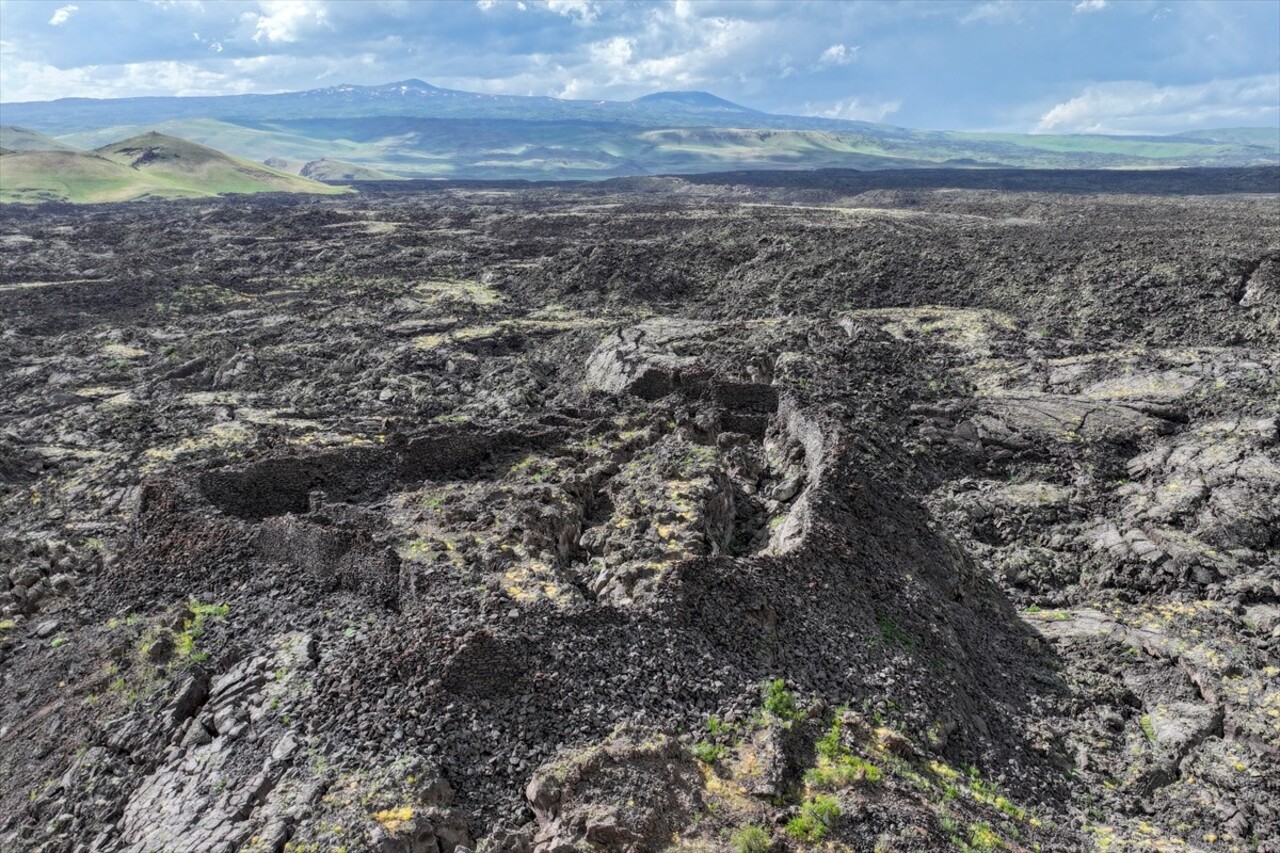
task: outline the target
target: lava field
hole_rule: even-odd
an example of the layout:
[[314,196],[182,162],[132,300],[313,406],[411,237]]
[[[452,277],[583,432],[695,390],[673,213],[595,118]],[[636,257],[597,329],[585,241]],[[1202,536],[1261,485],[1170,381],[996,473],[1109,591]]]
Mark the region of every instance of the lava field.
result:
[[0,207],[0,849],[18,851],[327,851],[541,853],[572,851],[1280,851],[1280,182],[1275,169],[1107,175],[1100,173],[755,173],[549,185],[502,183],[369,184],[355,195]]

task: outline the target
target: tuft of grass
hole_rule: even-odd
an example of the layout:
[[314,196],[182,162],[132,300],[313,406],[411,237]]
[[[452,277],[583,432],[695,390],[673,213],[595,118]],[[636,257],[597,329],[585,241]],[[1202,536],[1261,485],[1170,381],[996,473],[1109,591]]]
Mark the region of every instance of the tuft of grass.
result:
[[1011,801],[1001,793],[997,784],[983,779],[975,767],[970,767],[968,787],[971,795],[974,799],[995,808],[1003,814],[1018,821],[1026,821],[1029,817],[1027,810]]
[[907,634],[892,620],[885,617],[878,617],[877,622],[882,641],[887,644],[896,645],[908,650],[915,649],[915,640]]
[[710,765],[715,764],[723,755],[725,751],[725,747],[706,741],[700,741],[692,747],[692,752],[695,758],[704,763]]
[[833,760],[838,758],[846,752],[841,740],[842,722],[838,716],[829,729],[815,744],[815,749],[820,756]]
[[1015,804],[1002,795],[996,794],[989,803],[999,811],[1009,817],[1019,821],[1026,820],[1028,816],[1027,810]]
[[[184,621],[181,629],[172,634],[173,656],[178,659],[196,663],[204,662],[210,658],[208,652],[197,649],[198,641],[203,634],[210,620],[223,621],[230,612],[230,606],[226,604],[205,604],[193,599],[187,602],[187,609],[190,614]],[[153,628],[144,634],[138,643],[138,654],[144,659],[148,658],[154,645],[168,632],[158,628]],[[129,625],[136,623],[131,616],[124,624]]]
[[175,639],[175,651],[178,656],[200,662],[208,659],[207,653],[197,652],[196,643],[202,634],[209,620],[223,621],[230,612],[230,606],[226,604],[204,604],[192,599],[187,605],[193,616],[185,621],[183,629]]
[[1003,848],[1004,844],[997,833],[986,823],[979,822],[969,825],[969,846],[976,851],[993,851]]
[[1149,742],[1155,743],[1157,739],[1154,725],[1149,715],[1144,714],[1139,721],[1140,726],[1144,734]]
[[848,787],[857,783],[878,784],[884,775],[879,767],[853,754],[843,743],[841,737],[842,723],[838,716],[828,730],[815,744],[818,760],[816,766],[807,771],[804,778],[806,784],[813,788],[833,790]]
[[377,811],[372,817],[387,830],[394,833],[414,817],[414,808],[407,806]]
[[795,695],[787,689],[783,679],[775,679],[766,683],[764,689],[763,708],[766,712],[783,721],[790,721],[796,719],[800,715]]
[[731,844],[736,853],[766,853],[772,848],[772,840],[770,834],[764,827],[757,825],[751,825],[740,828],[731,835]]
[[806,772],[804,779],[806,783],[813,788],[833,790],[848,787],[854,784],[861,783],[872,785],[878,784],[883,778],[883,772],[874,764],[856,756],[849,755],[834,759],[820,759],[818,765]]
[[786,832],[796,839],[810,843],[820,842],[828,835],[835,822],[843,814],[838,800],[834,797],[826,795],[819,795],[802,804],[799,814],[790,819],[786,825]]

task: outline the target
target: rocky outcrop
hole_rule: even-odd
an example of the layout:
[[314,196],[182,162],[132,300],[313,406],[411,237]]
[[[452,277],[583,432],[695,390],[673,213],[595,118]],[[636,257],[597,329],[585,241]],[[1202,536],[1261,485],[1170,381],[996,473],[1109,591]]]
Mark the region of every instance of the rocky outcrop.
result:
[[633,735],[618,735],[597,746],[557,758],[537,770],[525,791],[539,829],[533,840],[533,853],[564,853],[568,851],[599,849],[635,853],[664,849],[700,807],[701,780],[692,758],[675,740],[661,735],[644,741]]
[[[308,778],[303,744],[297,733],[272,731],[265,724],[271,702],[286,688],[288,679],[299,679],[316,663],[314,639],[300,633],[279,638],[275,653],[247,658],[210,682],[206,699],[175,733],[161,763],[141,781],[123,807],[117,849],[141,852],[159,849],[236,850],[246,846],[251,838],[265,836],[269,847],[287,842],[301,809],[314,804],[322,789]],[[291,770],[296,762],[304,764],[302,774]]]

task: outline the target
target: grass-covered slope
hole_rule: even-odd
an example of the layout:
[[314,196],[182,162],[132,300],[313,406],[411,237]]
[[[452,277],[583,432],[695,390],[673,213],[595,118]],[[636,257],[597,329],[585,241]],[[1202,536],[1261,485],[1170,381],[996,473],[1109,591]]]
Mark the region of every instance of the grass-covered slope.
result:
[[211,197],[231,193],[290,192],[333,194],[344,190],[248,162],[187,141],[152,132],[100,148],[93,152],[28,150],[5,154],[0,162],[0,202],[27,202],[61,201],[76,203],[112,202],[151,198]]
[[0,147],[9,151],[70,151],[79,150],[74,146],[41,133],[22,127],[7,125],[0,125]]
[[[650,126],[624,121],[395,116],[284,118],[263,121],[196,119],[173,120],[160,126],[163,131],[256,161],[278,158],[302,162],[333,160],[404,177],[483,178],[599,178],[653,174],[684,174],[748,169],[899,168],[918,166],[1044,168],[1152,168],[1257,165],[1280,161],[1280,150],[1243,131],[1226,136],[1140,137],[948,133],[844,122],[831,129],[762,127],[751,114],[737,114],[741,126]],[[63,140],[86,148],[141,131],[134,125],[68,134]]]
[[213,195],[270,191],[324,193],[334,193],[340,190],[256,163],[250,162],[186,140],[155,132],[150,132],[96,149],[95,154],[178,186]]
[[29,202],[60,201],[83,203],[122,201],[147,197],[162,198],[190,196],[203,194],[184,190],[115,162],[89,153],[69,151],[23,151],[4,155],[0,162],[0,202]]
[[305,92],[202,98],[79,99],[6,105],[6,116],[75,145],[89,148],[154,128],[255,161],[277,158],[306,162],[329,158],[405,177],[570,179],[754,169],[893,168],[915,165],[963,167],[1136,169],[1182,167],[1236,167],[1280,163],[1280,132],[1273,128],[1237,128],[1164,136],[1063,135],[935,131],[810,116],[772,115],[701,92],[661,92],[628,101],[579,101],[543,97],[495,96],[436,88],[415,79],[381,86],[339,86]]
[[1178,138],[1210,140],[1220,142],[1228,142],[1262,147],[1275,151],[1280,151],[1280,128],[1246,127],[1242,128],[1228,128],[1194,131],[1178,134]]
[[[876,140],[821,131],[678,127],[651,129],[621,123],[377,117],[359,120],[324,118],[270,122],[246,126],[224,121],[200,120],[167,122],[165,131],[254,160],[333,161],[394,176],[425,178],[595,178],[664,173],[695,173],[741,169],[832,168],[885,169],[928,164],[911,158],[902,146],[890,153]],[[137,129],[121,127],[70,136],[66,140],[83,145],[94,145]]]

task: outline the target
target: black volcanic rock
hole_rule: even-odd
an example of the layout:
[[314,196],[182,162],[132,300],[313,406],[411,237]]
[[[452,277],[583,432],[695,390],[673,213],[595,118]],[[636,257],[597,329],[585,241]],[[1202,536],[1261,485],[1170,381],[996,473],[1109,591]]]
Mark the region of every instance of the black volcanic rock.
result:
[[305,849],[666,850],[675,834],[690,847],[798,850],[829,842],[857,850],[968,847],[1141,849],[1188,836],[1207,851],[1266,845],[1277,835],[1276,675],[1280,670],[1280,315],[1273,297],[1279,238],[1261,173],[1054,174],[906,173],[657,178],[559,186],[372,183],[358,195],[5,208],[0,240],[0,834],[3,850]]

